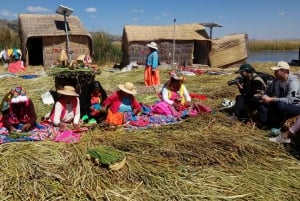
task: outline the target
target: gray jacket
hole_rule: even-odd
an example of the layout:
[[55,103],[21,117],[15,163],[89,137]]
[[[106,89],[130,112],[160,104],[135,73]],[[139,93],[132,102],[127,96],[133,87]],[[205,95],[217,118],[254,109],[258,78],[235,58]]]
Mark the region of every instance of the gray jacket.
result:
[[288,79],[286,82],[281,82],[280,80],[276,79],[270,85],[265,93],[267,95],[271,97],[276,97],[276,99],[274,100],[284,102],[288,104],[291,104],[300,105],[300,84],[299,80],[297,76],[292,74],[289,74]]

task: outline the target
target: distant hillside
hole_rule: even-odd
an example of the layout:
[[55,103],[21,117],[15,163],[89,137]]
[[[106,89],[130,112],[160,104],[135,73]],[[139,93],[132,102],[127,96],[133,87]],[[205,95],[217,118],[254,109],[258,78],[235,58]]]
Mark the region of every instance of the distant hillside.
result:
[[19,33],[18,20],[14,20],[10,21],[5,19],[0,19],[0,27],[4,27],[9,29],[17,33]]

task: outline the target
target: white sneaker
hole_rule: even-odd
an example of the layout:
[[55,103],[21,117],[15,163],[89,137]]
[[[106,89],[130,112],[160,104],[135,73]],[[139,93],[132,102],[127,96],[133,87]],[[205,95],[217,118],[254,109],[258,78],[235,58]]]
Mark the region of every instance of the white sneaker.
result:
[[269,141],[282,144],[283,143],[291,143],[291,139],[287,138],[283,138],[282,135],[278,135],[277,137],[269,138]]

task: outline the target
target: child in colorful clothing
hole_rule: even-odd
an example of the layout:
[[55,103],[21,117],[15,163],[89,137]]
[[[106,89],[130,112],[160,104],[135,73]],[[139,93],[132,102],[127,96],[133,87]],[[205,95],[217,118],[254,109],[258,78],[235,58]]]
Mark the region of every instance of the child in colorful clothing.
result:
[[37,116],[35,110],[34,105],[32,101],[26,94],[26,92],[22,87],[18,86],[18,87],[11,89],[11,91],[6,95],[1,104],[2,108],[3,120],[3,124],[10,132],[23,131],[28,131],[33,129],[36,125]]
[[134,84],[130,82],[125,82],[125,84],[118,85],[119,90],[116,91],[107,98],[103,103],[103,109],[106,110],[108,109],[108,115],[107,113],[106,123],[109,125],[121,125],[125,123],[125,116],[126,114],[130,114],[137,115],[141,110],[142,109],[140,104],[134,96],[137,92],[136,92]]
[[93,81],[93,83],[91,85],[90,94],[90,98],[89,115],[84,115],[82,118],[83,121],[90,123],[99,122],[106,118],[106,112],[103,110],[101,104],[102,106],[103,101],[107,98],[107,94],[103,88],[99,81]]

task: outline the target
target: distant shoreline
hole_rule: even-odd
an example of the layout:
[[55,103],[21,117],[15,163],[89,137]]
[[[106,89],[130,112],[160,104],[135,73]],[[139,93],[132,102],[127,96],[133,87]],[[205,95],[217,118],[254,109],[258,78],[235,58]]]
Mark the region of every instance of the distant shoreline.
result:
[[259,51],[270,50],[274,51],[279,50],[284,51],[284,50],[288,51],[299,50],[300,48],[300,40],[250,40],[249,39],[248,44],[249,51]]

